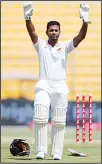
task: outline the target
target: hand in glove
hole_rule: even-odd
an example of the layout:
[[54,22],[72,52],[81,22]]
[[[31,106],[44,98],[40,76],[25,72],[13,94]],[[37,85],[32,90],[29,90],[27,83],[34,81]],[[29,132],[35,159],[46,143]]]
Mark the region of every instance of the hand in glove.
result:
[[82,22],[86,22],[91,23],[89,20],[89,5],[87,4],[80,4],[79,14],[81,19],[84,21]]
[[24,14],[25,20],[31,20],[31,17],[33,14],[32,2],[30,1],[26,1],[23,5]]

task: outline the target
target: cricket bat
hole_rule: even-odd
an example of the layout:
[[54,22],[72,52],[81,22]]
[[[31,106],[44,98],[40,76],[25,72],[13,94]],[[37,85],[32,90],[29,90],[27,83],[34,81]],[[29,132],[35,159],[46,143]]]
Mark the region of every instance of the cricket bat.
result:
[[68,148],[69,152],[74,156],[78,156],[85,157],[87,156],[87,154],[76,151],[70,148]]

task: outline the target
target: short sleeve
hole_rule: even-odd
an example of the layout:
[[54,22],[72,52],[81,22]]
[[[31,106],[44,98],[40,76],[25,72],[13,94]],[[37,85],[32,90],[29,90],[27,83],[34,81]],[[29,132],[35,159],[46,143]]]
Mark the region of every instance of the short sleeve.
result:
[[33,45],[37,52],[38,50],[39,52],[40,47],[43,45],[44,41],[44,40],[39,37],[38,36],[38,40],[36,44],[33,43]]
[[75,48],[73,44],[73,40],[70,40],[65,42],[65,47],[67,55],[74,49],[75,49]]

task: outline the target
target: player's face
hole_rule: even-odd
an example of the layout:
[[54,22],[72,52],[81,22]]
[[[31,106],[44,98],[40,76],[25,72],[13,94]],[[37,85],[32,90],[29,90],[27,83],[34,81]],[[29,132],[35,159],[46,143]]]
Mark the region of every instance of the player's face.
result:
[[54,41],[58,40],[60,33],[59,26],[57,25],[51,25],[46,33],[48,36],[50,40]]

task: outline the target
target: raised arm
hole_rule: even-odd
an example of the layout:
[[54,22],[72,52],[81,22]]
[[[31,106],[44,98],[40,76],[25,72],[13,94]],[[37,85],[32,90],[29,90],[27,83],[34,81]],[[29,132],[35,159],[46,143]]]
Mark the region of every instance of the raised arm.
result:
[[83,23],[80,31],[79,32],[79,33],[73,40],[74,47],[77,47],[80,42],[85,38],[87,31],[89,22],[90,23],[92,23],[88,20],[89,12],[89,5],[87,4],[81,4],[80,7],[79,11],[80,15],[81,20],[82,18]]
[[86,22],[84,23],[83,23],[82,27],[79,33],[73,40],[74,47],[77,47],[80,42],[85,38],[87,31],[88,27],[88,23]]
[[31,17],[33,14],[32,2],[28,1],[29,2],[25,2],[23,7],[24,9],[24,15],[26,23],[26,27],[30,37],[33,43],[36,44],[38,39],[38,36],[35,30],[35,28],[31,20]]

